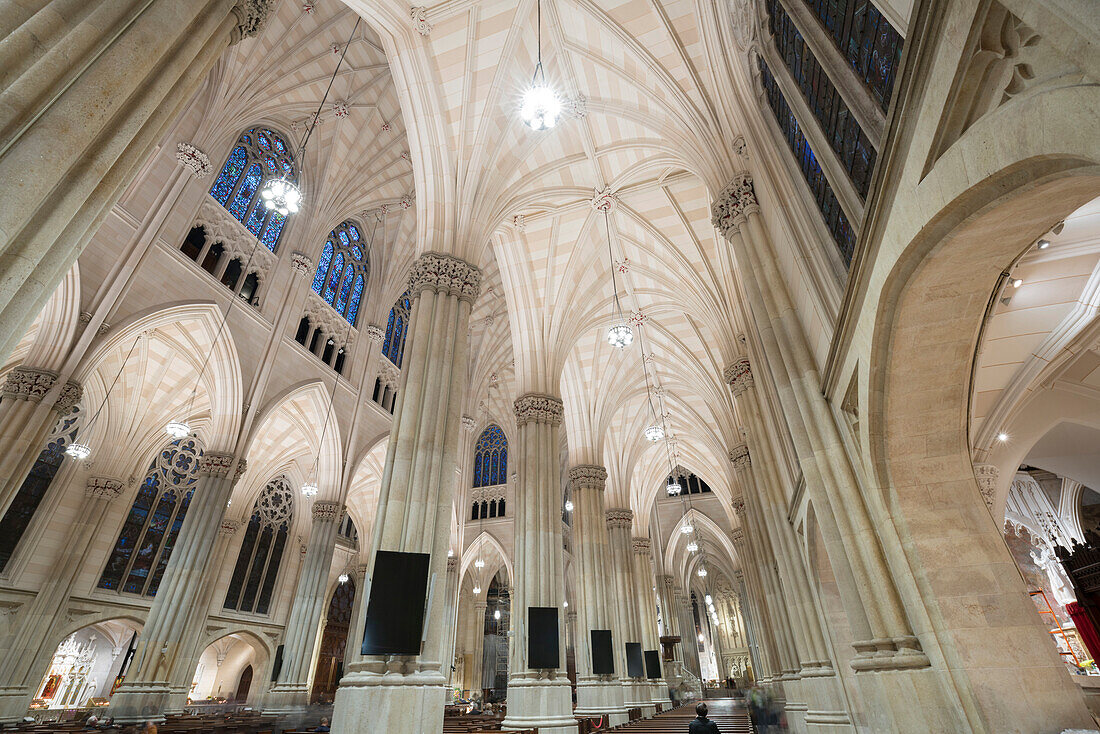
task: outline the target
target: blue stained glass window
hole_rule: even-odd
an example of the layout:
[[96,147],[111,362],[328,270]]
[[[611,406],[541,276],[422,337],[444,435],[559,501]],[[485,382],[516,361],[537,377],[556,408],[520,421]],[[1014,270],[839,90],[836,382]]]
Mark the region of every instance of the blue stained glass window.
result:
[[407,290],[392,308],[388,317],[386,334],[383,342],[382,353],[397,367],[401,366],[408,322],[411,314],[411,306],[409,294]]
[[223,608],[266,614],[282,558],[290,523],[293,516],[294,494],[286,477],[280,476],[270,481],[257,499],[234,567]]
[[312,288],[351,324],[355,326],[364,288],[369,272],[369,265],[361,247],[353,243],[360,240],[359,226],[351,220],[346,220],[330,232],[319,260]]
[[203,451],[196,439],[189,437],[169,443],[155,458],[138,492],[98,584],[99,588],[150,596],[155,596],[186,516],[196,481],[196,469]]
[[225,207],[271,250],[275,251],[285,225],[285,217],[276,213],[268,213],[258,192],[264,181],[277,175],[284,175],[292,181],[297,181],[296,167],[282,135],[270,129],[251,129],[242,134],[209,193]]
[[507,458],[508,442],[503,430],[498,426],[494,424],[489,426],[483,431],[475,445],[474,468],[474,488],[480,487],[505,484],[507,480]]

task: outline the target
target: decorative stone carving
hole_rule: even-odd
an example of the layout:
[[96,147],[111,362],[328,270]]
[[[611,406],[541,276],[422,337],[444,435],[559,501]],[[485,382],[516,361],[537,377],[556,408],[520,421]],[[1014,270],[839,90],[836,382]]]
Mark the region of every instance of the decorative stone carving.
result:
[[732,507],[738,517],[743,517],[745,513],[745,504],[743,496],[739,495],[731,499]]
[[409,281],[409,290],[418,295],[421,291],[430,289],[444,294],[457,296],[461,300],[474,301],[479,293],[481,273],[476,267],[454,256],[436,252],[427,252],[417,259],[413,266]]
[[381,360],[382,364],[379,370],[378,379],[382,384],[397,389],[399,385],[400,377],[400,369],[387,360]]
[[581,120],[587,116],[587,98],[582,94],[578,93],[575,97],[568,98],[563,102],[562,111],[563,116]]
[[410,17],[412,21],[413,27],[416,32],[423,36],[428,36],[432,30],[432,26],[429,22],[427,16],[427,9],[423,6],[412,6],[410,9]]
[[725,380],[730,387],[735,397],[740,395],[754,384],[752,375],[750,362],[747,357],[742,357],[737,360],[726,367],[723,372],[723,376]]
[[457,572],[459,559],[454,557],[447,558],[447,573],[449,574]]
[[345,101],[341,101],[333,103],[333,114],[338,119],[343,119],[348,117],[349,113],[349,104]]
[[468,415],[463,415],[461,419],[461,423],[463,428],[468,432],[473,432],[476,426],[476,420],[472,417]]
[[385,330],[381,327],[375,324],[369,324],[365,329],[365,335],[370,342],[381,342],[385,336]]
[[471,502],[483,502],[497,501],[505,499],[506,491],[506,485],[493,485],[482,487],[472,489],[470,496]]
[[515,400],[514,407],[518,425],[522,426],[530,422],[539,423],[546,423],[556,426],[561,424],[563,416],[563,405],[562,401],[553,396],[533,393],[521,396]]
[[743,528],[738,527],[731,530],[730,535],[732,542],[737,546],[742,544],[745,540]]
[[310,2],[302,3],[302,9],[306,14],[311,15],[315,12],[315,3]]
[[974,472],[981,495],[988,508],[992,513],[996,497],[996,484],[999,477],[999,471],[996,466],[988,464],[974,464]]
[[243,458],[238,461],[237,467],[234,473],[233,478],[233,483],[236,484],[244,474],[247,470],[247,461]]
[[242,273],[242,277],[254,272],[261,281],[265,281],[277,262],[277,256],[263,244],[257,245],[257,239],[248,228],[234,217],[212,197],[205,196],[201,203],[193,225],[203,227],[208,242],[219,242],[224,248],[227,261],[235,258],[239,260],[243,269],[247,264],[247,270]]
[[207,451],[198,461],[197,476],[207,476],[223,478],[228,477],[234,466],[235,455],[227,453],[211,452]]
[[631,546],[634,553],[639,554],[649,554],[651,550],[651,540],[647,537],[632,537],[631,542]]
[[119,496],[126,485],[124,481],[116,479],[104,477],[89,477],[86,482],[85,495],[86,497],[106,500],[110,502]]
[[227,519],[222,521],[219,527],[219,535],[221,536],[230,537],[234,535],[240,527],[241,523],[237,521]]
[[630,528],[633,517],[633,513],[630,509],[624,508],[611,508],[605,511],[605,521],[608,528]]
[[746,173],[740,173],[716,196],[712,206],[712,224],[722,232],[723,236],[728,237],[739,230],[740,225],[748,214],[758,211],[759,207],[754,191],[751,174]]
[[82,397],[83,393],[82,386],[75,382],[69,381],[61,389],[60,393],[52,408],[61,415],[67,415]]
[[380,127],[380,131],[383,132],[387,132],[391,130],[392,129],[390,123],[386,122]]
[[344,317],[314,291],[310,289],[307,293],[307,298],[305,312],[313,326],[320,329],[325,336],[333,340],[336,349],[347,348],[352,343],[352,329]]
[[607,471],[603,466],[586,464],[587,465],[578,465],[569,469],[568,477],[569,485],[574,492],[580,489],[589,488],[596,489],[601,491],[605,488],[605,484],[607,477]]
[[747,160],[749,157],[747,149],[747,145],[744,136],[739,135],[734,140],[731,146],[735,154],[743,159]]
[[236,43],[245,38],[256,36],[262,28],[275,4],[275,0],[239,0],[232,9],[232,13],[236,16],[237,26],[231,40],[231,45]]
[[618,198],[613,192],[610,186],[600,189],[594,189],[594,195],[591,201],[591,206],[596,210],[602,212],[609,212],[614,210],[618,203]]
[[212,171],[212,165],[209,158],[206,153],[193,145],[188,143],[181,142],[177,144],[176,157],[178,163],[191,171],[195,178],[203,178],[209,175]]
[[524,214],[518,214],[513,216],[512,225],[517,231],[522,233],[526,231],[526,222]]
[[4,399],[26,400],[37,403],[51,390],[57,380],[57,374],[48,371],[22,367],[15,367],[8,374],[0,393]]
[[340,503],[332,502],[318,501],[313,504],[312,509],[312,516],[315,522],[330,522],[334,521],[339,517],[341,508]]
[[294,274],[304,279],[308,279],[311,275],[313,271],[313,264],[310,257],[300,252],[293,252],[291,258],[291,268]]
[[729,451],[729,458],[737,470],[747,470],[751,465],[751,460],[749,450],[746,444],[740,444]]

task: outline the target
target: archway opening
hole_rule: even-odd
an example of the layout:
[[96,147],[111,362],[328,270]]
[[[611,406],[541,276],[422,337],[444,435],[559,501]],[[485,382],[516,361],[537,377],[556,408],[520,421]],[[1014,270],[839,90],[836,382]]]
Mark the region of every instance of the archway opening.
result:
[[254,684],[255,671],[262,670],[268,656],[266,650],[248,634],[232,633],[214,641],[204,649],[199,658],[188,696],[188,703],[192,708],[200,710],[206,707],[217,707],[229,704],[237,705],[249,703],[255,700],[258,693]]
[[339,584],[332,595],[328,608],[315,670],[311,701],[315,703],[331,703],[343,673],[343,666],[356,589],[354,580],[350,577],[345,583]]
[[107,706],[110,698],[126,674],[141,630],[141,624],[128,619],[111,619],[86,626],[67,636],[56,648],[48,669],[40,682],[31,706],[32,710],[43,711],[44,718],[52,718],[53,712],[59,716],[67,710]]

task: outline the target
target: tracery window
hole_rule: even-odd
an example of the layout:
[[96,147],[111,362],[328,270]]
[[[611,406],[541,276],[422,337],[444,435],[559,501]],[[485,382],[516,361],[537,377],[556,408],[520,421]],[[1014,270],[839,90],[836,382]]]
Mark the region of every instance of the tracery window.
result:
[[[695,474],[681,470],[677,472],[676,478],[682,488],[682,492],[689,494],[695,494],[708,493],[713,492],[706,482]],[[668,475],[663,486],[665,486],[672,481],[674,475]]]
[[346,220],[331,232],[319,259],[312,289],[337,310],[350,324],[355,325],[363,291],[369,271],[369,264],[364,253],[360,228],[351,220]]
[[507,460],[508,442],[503,430],[498,426],[494,424],[487,427],[481,434],[475,446],[473,488],[505,484],[507,480]]
[[267,615],[288,537],[289,527],[293,514],[293,491],[288,480],[284,475],[271,479],[255,502],[229,586],[223,608]]
[[83,416],[81,406],[74,406],[68,414],[60,418],[42,451],[12,501],[0,522],[0,572],[4,571],[11,557],[33,518],[53,479],[63,463],[65,448],[75,437]]
[[758,58],[765,95],[778,123],[781,132],[792,152],[830,233],[837,245],[845,264],[850,264],[855,244],[855,235],[796,118],[782,94],[771,72],[763,58]]
[[297,181],[297,168],[291,151],[282,135],[270,129],[257,127],[244,132],[231,152],[210,191],[210,195],[220,203],[271,251],[275,252],[286,220],[286,216],[265,207],[259,193],[262,183],[269,178],[285,175],[291,180]]
[[397,368],[401,365],[411,311],[410,294],[407,290],[398,300],[391,309],[388,320],[385,338],[383,342],[382,352]]
[[154,459],[135,499],[98,584],[99,588],[154,597],[158,589],[193,495],[198,465],[203,449],[196,438],[188,437],[170,442]]

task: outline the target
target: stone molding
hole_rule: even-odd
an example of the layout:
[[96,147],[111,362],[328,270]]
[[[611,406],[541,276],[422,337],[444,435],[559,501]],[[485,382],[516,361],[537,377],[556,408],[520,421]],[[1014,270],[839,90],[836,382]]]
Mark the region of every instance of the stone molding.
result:
[[539,423],[545,423],[555,426],[559,426],[563,418],[563,402],[554,396],[535,393],[530,393],[521,396],[514,401],[514,408],[518,426],[522,426],[530,422]]
[[722,232],[723,236],[727,238],[738,231],[748,214],[760,211],[754,191],[752,177],[748,172],[743,172],[736,175],[726,187],[716,196],[712,206],[712,224]]
[[568,478],[569,485],[574,492],[580,489],[590,488],[602,491],[605,487],[607,476],[607,470],[601,465],[584,464],[575,466],[569,469]]
[[414,30],[419,34],[425,37],[429,35],[433,27],[428,20],[426,7],[422,6],[410,6],[410,17]]
[[314,503],[312,507],[312,517],[315,522],[331,522],[336,520],[340,515],[341,508],[340,503],[320,501]]
[[987,464],[974,464],[973,467],[976,480],[982,497],[988,509],[992,512],[996,497],[996,484],[999,477],[999,470],[995,465]]
[[369,565],[365,563],[357,564],[356,571],[358,578],[365,578],[369,570]]
[[724,379],[730,387],[735,397],[740,395],[746,390],[752,387],[754,383],[749,359],[745,356],[737,360],[726,367],[723,372]]
[[751,464],[751,458],[748,446],[742,443],[729,450],[729,459],[737,470],[746,470],[750,468]]
[[610,528],[628,528],[632,525],[633,514],[632,510],[625,508],[610,508],[605,511],[605,519],[606,525]]
[[269,16],[276,3],[275,0],[239,0],[231,10],[238,22],[231,38],[231,46],[246,38],[258,35]]
[[471,501],[476,502],[489,501],[505,499],[506,489],[506,485],[501,484],[475,488],[471,490]]
[[189,143],[181,142],[176,145],[176,157],[178,164],[191,171],[194,177],[198,179],[204,178],[212,173],[212,165],[207,154],[200,149]]
[[234,466],[234,462],[236,458],[233,454],[207,451],[199,459],[196,475],[200,477],[205,476],[223,478],[228,477]]
[[345,318],[313,290],[308,289],[305,313],[313,326],[320,329],[324,335],[333,340],[335,349],[346,348],[353,342],[352,328]]
[[222,521],[219,527],[219,536],[232,537],[237,531],[241,524],[239,521],[231,520],[226,519]]
[[26,400],[37,403],[51,390],[57,380],[57,375],[53,372],[24,367],[15,367],[8,374],[0,391],[4,399]]
[[381,327],[375,324],[368,324],[364,332],[368,340],[372,342],[381,342],[385,336],[385,330]]
[[106,477],[88,477],[86,481],[85,496],[90,498],[103,499],[109,502],[113,500],[119,496],[126,485],[125,481]]
[[387,359],[382,359],[377,377],[383,385],[388,385],[396,390],[398,388],[400,379],[400,370]]
[[308,279],[313,271],[313,263],[311,258],[303,253],[297,252],[293,252],[291,258],[291,268],[294,274],[304,279]]
[[242,273],[242,277],[254,273],[263,282],[278,262],[277,256],[257,239],[248,228],[234,217],[212,197],[204,196],[192,226],[200,225],[204,228],[207,242],[218,242],[225,248],[226,261],[236,258],[241,262],[242,268],[247,267]]
[[648,555],[651,551],[651,542],[649,537],[632,537],[631,542],[631,546],[634,553],[641,555]]
[[481,274],[479,269],[463,260],[454,256],[437,252],[427,252],[420,256],[413,265],[409,278],[409,289],[411,293],[418,295],[425,290],[433,290],[439,293],[456,296],[461,300],[473,302],[479,294]]

